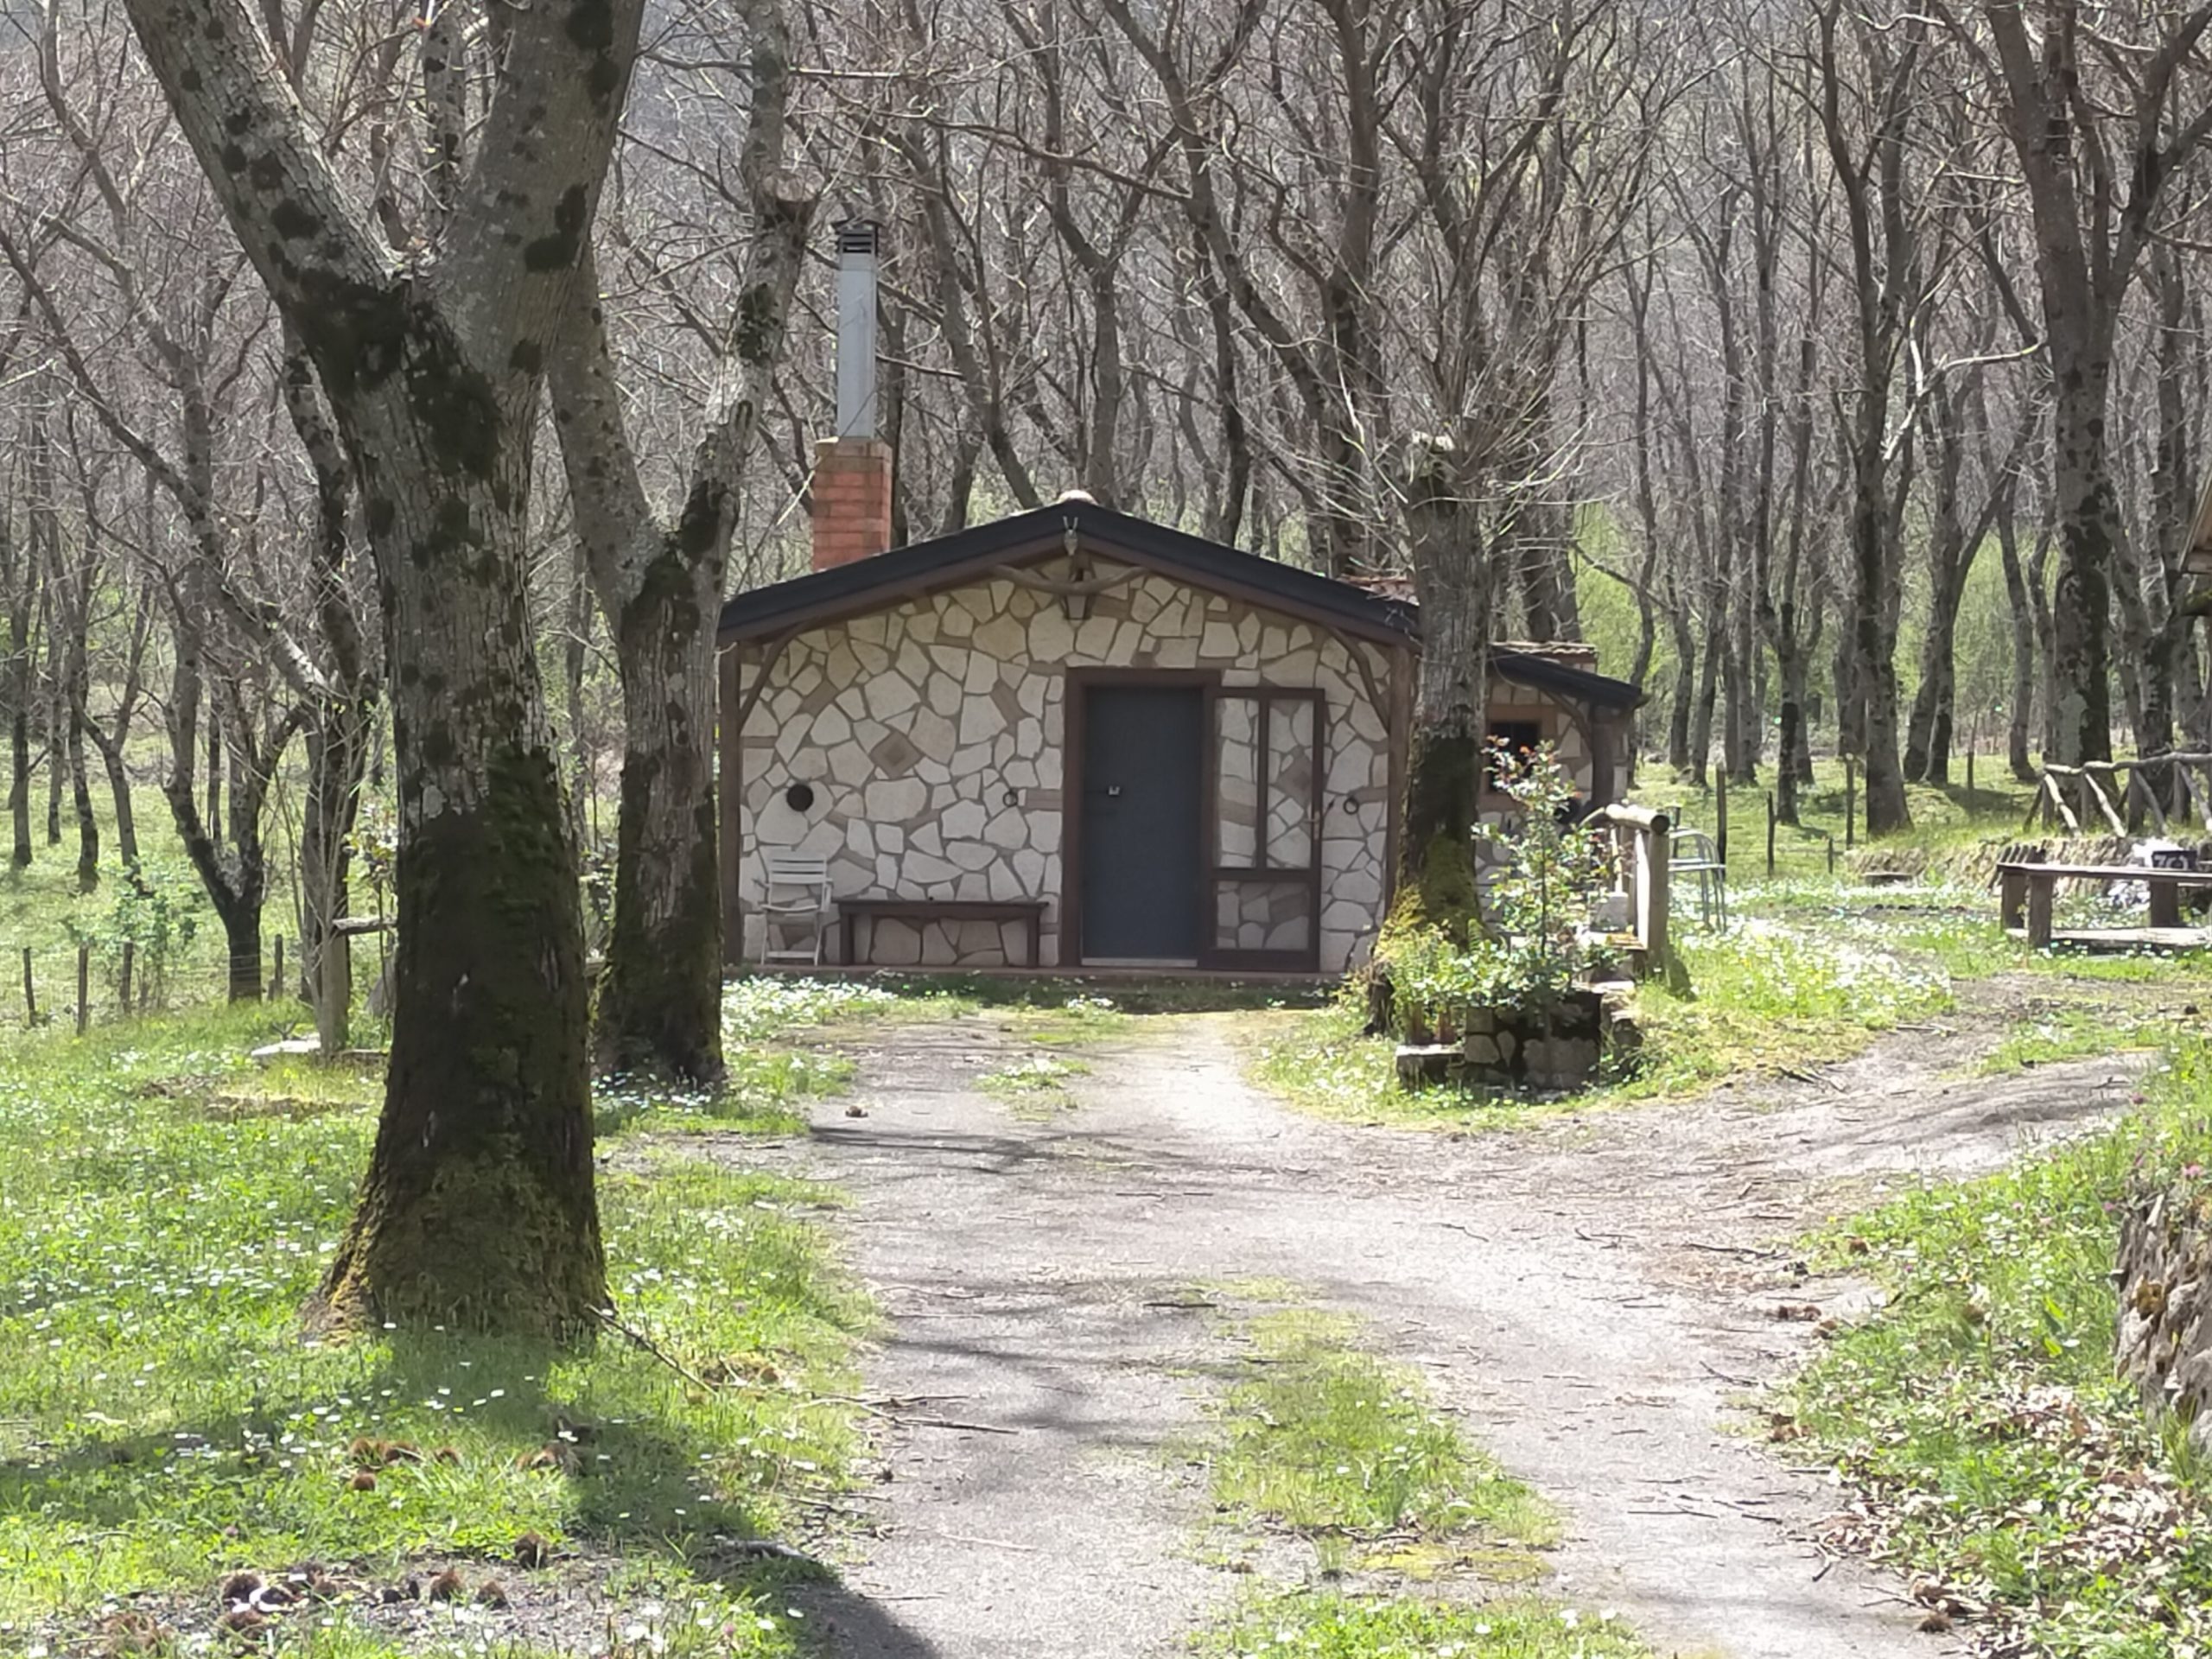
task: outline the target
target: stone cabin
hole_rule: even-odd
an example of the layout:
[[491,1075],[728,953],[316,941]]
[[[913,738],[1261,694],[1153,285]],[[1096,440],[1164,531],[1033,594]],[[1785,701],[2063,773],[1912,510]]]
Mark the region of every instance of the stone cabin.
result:
[[[1360,958],[1385,913],[1395,850],[1419,633],[1410,603],[1100,507],[1083,497],[872,555],[887,537],[889,454],[874,439],[826,441],[814,489],[817,569],[735,597],[721,613],[721,831],[726,934],[734,961],[760,958],[766,850],[826,856],[837,899],[1040,903],[1038,965],[1339,973]],[[1588,648],[1498,646],[1491,658],[1491,731],[1519,742],[1554,741],[1591,805],[1622,798],[1628,788],[1634,687],[1596,674]],[[876,963],[983,968],[1026,961],[1027,923],[928,915],[874,919],[860,952]]]

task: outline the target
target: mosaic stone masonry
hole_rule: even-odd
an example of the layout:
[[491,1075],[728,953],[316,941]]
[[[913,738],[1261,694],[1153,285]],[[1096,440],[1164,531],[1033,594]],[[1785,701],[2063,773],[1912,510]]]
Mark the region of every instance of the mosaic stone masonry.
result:
[[[1325,709],[1319,961],[1324,971],[1342,970],[1364,952],[1381,918],[1388,769],[1384,722],[1340,641],[1323,629],[1146,572],[1091,600],[1084,620],[1071,621],[1060,600],[999,577],[978,582],[798,635],[780,653],[742,734],[742,890],[749,904],[760,895],[764,848],[828,856],[836,896],[1047,900],[1041,958],[1059,964],[1065,671],[1079,667],[1219,669],[1224,685],[1317,689]],[[1313,829],[1304,811],[1312,751],[1310,703],[1272,702],[1269,754],[1256,756],[1253,699],[1224,699],[1220,834],[1225,861],[1246,863],[1259,837],[1257,768],[1268,766],[1268,864],[1305,864]],[[993,965],[1020,959],[1021,931],[1015,925],[935,923],[921,928],[884,920],[871,954],[885,964]],[[1300,949],[1314,922],[1305,879],[1247,884],[1219,900],[1218,942],[1253,949]],[[747,912],[745,950],[756,959],[762,947],[760,917]],[[795,783],[811,785],[811,804],[796,811],[785,798]],[[1370,669],[1384,683],[1382,652],[1370,648]]]

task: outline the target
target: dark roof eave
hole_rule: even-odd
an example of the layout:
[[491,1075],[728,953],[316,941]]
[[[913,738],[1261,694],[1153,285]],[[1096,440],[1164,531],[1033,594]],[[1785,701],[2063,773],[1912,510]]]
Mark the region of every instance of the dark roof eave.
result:
[[1634,709],[1646,702],[1646,694],[1635,684],[1529,653],[1493,649],[1490,660],[1495,671],[1516,683],[1559,694],[1599,707],[1624,710]]
[[1071,524],[1087,547],[1186,581],[1385,644],[1405,644],[1419,637],[1414,608],[1354,586],[1087,503],[1064,503],[998,519],[825,571],[815,572],[738,594],[722,607],[716,638],[722,645],[774,638],[811,626],[823,626],[983,575],[1000,565],[1045,556],[1060,546]]

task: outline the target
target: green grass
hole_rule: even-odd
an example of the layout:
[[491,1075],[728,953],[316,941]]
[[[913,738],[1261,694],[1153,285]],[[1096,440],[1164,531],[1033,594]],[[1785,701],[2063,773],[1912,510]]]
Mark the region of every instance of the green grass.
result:
[[1018,1116],[1044,1116],[1073,1104],[1065,1084],[1069,1078],[1089,1074],[1090,1067],[1080,1061],[1060,1058],[1050,1053],[1038,1053],[976,1078],[978,1089],[1008,1103]]
[[[1908,868],[1930,857],[1955,854],[1986,842],[2027,838],[2019,831],[2033,791],[2012,779],[2000,760],[1984,754],[1978,759],[1974,791],[1965,789],[1963,755],[1953,762],[1960,782],[1947,787],[1907,785],[1911,830],[1871,842],[1866,835],[1863,778],[1858,788],[1856,846],[1847,849],[1845,774],[1840,760],[1824,757],[1814,762],[1815,782],[1800,789],[1800,827],[1777,826],[1777,876],[1827,879],[1829,839],[1833,838],[1839,876],[1854,862],[1874,868],[1898,862]],[[1644,762],[1631,796],[1638,804],[1667,810],[1678,826],[1718,832],[1718,805],[1713,789],[1669,777],[1664,766]],[[1765,868],[1765,799],[1774,786],[1770,763],[1756,786],[1732,785],[1727,792],[1731,869],[1745,876]]]
[[2147,1106],[2132,1122],[1972,1183],[1927,1186],[1846,1224],[1818,1243],[1824,1261],[1873,1274],[1890,1294],[1883,1313],[1840,1334],[1794,1385],[1779,1432],[1833,1463],[1871,1502],[1859,1541],[1899,1567],[1995,1604],[2023,1628],[2021,1649],[2064,1659],[2183,1659],[2212,1640],[2212,1516],[2198,1463],[2177,1434],[2150,1421],[2112,1373],[2117,1206],[2134,1179],[2178,1171],[2212,1140],[2212,1049],[2196,1039],[2146,1085]]
[[1656,980],[1639,986],[1636,1006],[1644,1033],[1644,1065],[1619,1091],[1628,1097],[1683,1095],[1732,1078],[1842,1059],[1860,1052],[1884,1032],[1948,1013],[1955,1003],[1949,976],[1815,918],[1788,923],[1754,916],[1737,918],[1727,931],[1678,933],[1676,949],[1688,973],[1688,995],[1678,995]]
[[[622,1314],[691,1375],[613,1337],[580,1354],[429,1332],[322,1343],[303,1335],[298,1319],[345,1220],[374,1127],[374,1073],[252,1067],[244,1052],[271,1031],[271,1010],[253,1006],[67,1035],[16,1036],[0,1047],[0,1623],[17,1630],[84,1626],[104,1597],[170,1586],[198,1610],[222,1573],[315,1559],[388,1574],[423,1552],[497,1558],[526,1532],[621,1557],[639,1598],[744,1634],[715,1652],[789,1653],[793,1637],[749,1576],[717,1564],[716,1540],[785,1532],[842,1484],[858,1436],[849,1409],[815,1397],[845,1387],[847,1351],[868,1309],[836,1268],[819,1214],[836,1195],[780,1177],[639,1153],[599,1177],[612,1286]],[[378,1469],[372,1491],[351,1490],[357,1440],[399,1442],[425,1454]],[[385,1651],[370,1633],[316,1635],[313,1651],[348,1658]]]
[[2133,1051],[2164,1048],[2184,1033],[2173,1018],[2144,1018],[2113,1007],[2061,1007],[2037,1009],[2012,1025],[1995,1048],[1984,1057],[1978,1068],[1986,1075],[2009,1072],[2050,1063]]
[[1798,924],[1754,916],[1738,918],[1727,931],[1678,933],[1676,947],[1689,975],[1687,995],[1647,981],[1636,993],[1644,1048],[1634,1072],[1563,1101],[1530,1102],[1445,1087],[1408,1091],[1396,1084],[1391,1038],[1363,1036],[1363,1008],[1350,997],[1325,1010],[1250,1021],[1246,1026],[1253,1074],[1262,1084],[1319,1116],[1409,1127],[1492,1128],[1599,1103],[1692,1094],[1725,1080],[1839,1060],[1860,1052],[1883,1033],[1949,1012],[1955,1001],[1949,976],[1937,966],[1921,965],[1835,926],[1825,916]]
[[1468,1444],[1457,1425],[1433,1408],[1416,1372],[1386,1363],[1351,1345],[1350,1321],[1293,1307],[1257,1315],[1248,1324],[1249,1362],[1222,1406],[1221,1440],[1210,1459],[1211,1494],[1217,1509],[1245,1522],[1365,1541],[1395,1534],[1433,1539],[1469,1533],[1523,1543],[1548,1543],[1555,1534],[1554,1516],[1535,1494]]
[[[1557,1516],[1536,1492],[1505,1473],[1430,1401],[1419,1373],[1360,1350],[1353,1321],[1292,1305],[1249,1317],[1244,1363],[1220,1405],[1217,1431],[1205,1461],[1216,1510],[1239,1529],[1287,1531],[1313,1543],[1321,1587],[1263,1585],[1198,1636],[1198,1653],[1226,1658],[1410,1659],[1455,1655],[1469,1659],[1640,1659],[1647,1651],[1607,1614],[1591,1617],[1521,1588],[1548,1573],[1539,1550],[1557,1540]],[[1454,1579],[1452,1601],[1402,1593],[1404,1580]],[[1372,1588],[1352,1589],[1352,1573]]]
[[1402,1598],[1364,1598],[1336,1593],[1297,1592],[1254,1599],[1228,1623],[1200,1638],[1197,1650],[1215,1659],[1641,1659],[1651,1651],[1609,1614],[1586,1615],[1541,1599],[1519,1597],[1471,1605]]

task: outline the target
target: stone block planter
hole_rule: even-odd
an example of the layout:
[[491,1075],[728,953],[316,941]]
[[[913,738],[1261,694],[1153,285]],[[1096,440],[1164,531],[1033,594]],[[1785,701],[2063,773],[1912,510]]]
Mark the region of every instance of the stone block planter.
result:
[[1537,1013],[1491,1008],[1470,1014],[1463,1040],[1463,1076],[1468,1082],[1492,1088],[1517,1088],[1569,1091],[1586,1087],[1596,1077],[1603,1058],[1605,999],[1596,991],[1575,990],[1552,1007]]
[[1608,1058],[1621,1058],[1641,1049],[1641,1033],[1628,1007],[1624,988],[1578,988],[1548,1011],[1529,1012],[1497,1008],[1472,1010],[1461,1021],[1455,1043],[1433,1042],[1400,1047],[1397,1072],[1403,1087],[1450,1081],[1492,1091],[1533,1090],[1573,1092],[1590,1086]]
[[2169,1414],[2188,1425],[2190,1440],[2201,1452],[2212,1447],[2212,1222],[2203,1193],[2192,1185],[2133,1193],[2123,1213],[2119,1255],[2120,1303],[2115,1346],[2116,1369],[2122,1381],[2133,1386],[2153,1414]]

